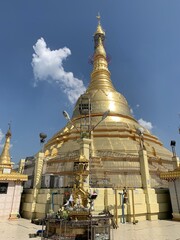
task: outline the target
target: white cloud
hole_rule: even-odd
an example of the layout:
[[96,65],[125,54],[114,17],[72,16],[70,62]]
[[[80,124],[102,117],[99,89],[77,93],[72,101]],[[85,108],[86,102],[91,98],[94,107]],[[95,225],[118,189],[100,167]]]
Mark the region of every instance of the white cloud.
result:
[[[5,136],[5,135],[0,128],[0,148],[3,148],[4,147],[4,143],[2,143],[2,141]],[[13,144],[10,144],[10,148],[14,147],[13,146]],[[0,152],[0,154],[1,154],[1,153]]]
[[138,120],[138,123],[142,126],[150,131],[152,130],[153,126],[151,122],[148,122],[144,120],[142,118]]
[[0,130],[0,142],[1,142],[5,135],[3,133],[1,129]]
[[36,81],[35,82],[35,86],[37,85],[38,81],[46,81],[50,83],[54,82],[59,85],[59,86],[67,96],[69,100],[71,103],[75,103],[75,102],[80,95],[85,92],[86,89],[84,85],[82,80],[75,78],[72,72],[66,72],[63,67],[63,60],[67,60],[66,59],[70,54],[71,56],[71,50],[66,47],[56,50],[52,50],[48,48],[44,39],[40,38],[33,47],[35,53],[33,55],[32,60],[32,64],[34,76]]
[[133,116],[134,114],[134,112],[132,108],[130,108],[130,111]]
[[0,130],[0,148],[4,147],[3,146],[3,144],[1,144],[1,142],[5,135],[3,133],[1,129]]
[[[129,106],[131,114],[134,116],[135,114],[134,115],[134,110]],[[136,108],[139,108],[141,106],[138,104],[136,104]]]

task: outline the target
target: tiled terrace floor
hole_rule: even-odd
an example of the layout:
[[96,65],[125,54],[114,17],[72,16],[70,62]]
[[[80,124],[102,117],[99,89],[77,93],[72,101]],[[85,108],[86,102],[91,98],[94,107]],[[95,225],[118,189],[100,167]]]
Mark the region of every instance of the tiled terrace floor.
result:
[[114,240],[165,240],[180,240],[180,222],[168,221],[163,220],[159,220],[157,221],[146,221],[140,222],[135,225],[128,223],[124,224],[120,224],[118,230],[113,230]]
[[[156,221],[148,221],[140,222],[135,225],[128,223],[124,224],[120,224],[118,230],[113,230],[112,235],[112,240],[168,240],[180,240],[180,222],[167,221],[161,220]],[[8,240],[12,239],[17,240],[32,240],[36,239],[37,240],[41,237],[33,238],[29,238],[29,233],[36,233],[37,230],[41,229],[41,226],[37,225],[31,224],[29,220],[24,219],[20,218],[22,219],[7,221],[9,220],[4,220],[0,219],[0,240]]]

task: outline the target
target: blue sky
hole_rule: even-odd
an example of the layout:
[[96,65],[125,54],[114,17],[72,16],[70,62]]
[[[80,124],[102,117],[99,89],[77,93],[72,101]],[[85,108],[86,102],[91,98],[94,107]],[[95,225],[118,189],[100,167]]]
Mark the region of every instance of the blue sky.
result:
[[[64,126],[66,122],[62,115],[64,109],[72,114],[74,98],[71,98],[73,94],[77,95],[77,89],[73,89],[74,81],[80,83],[82,91],[88,85],[92,68],[88,61],[89,56],[93,54],[93,34],[96,29],[97,23],[96,14],[100,12],[102,25],[106,32],[106,50],[111,56],[111,61],[109,67],[113,83],[117,90],[125,96],[137,120],[141,119],[152,124],[152,133],[157,136],[168,149],[171,140],[177,140],[177,151],[180,155],[180,137],[178,130],[180,123],[180,96],[179,92],[180,88],[180,4],[180,0],[153,0],[149,1],[139,0],[115,0],[111,1],[99,0],[86,1],[82,0],[71,1],[49,0],[35,0],[27,1],[19,0],[13,1],[0,1],[0,97],[0,145],[5,141],[1,136],[7,132],[8,122],[12,121],[12,146],[11,151],[12,161],[18,162],[20,158],[33,155],[40,149],[39,132],[45,132],[50,137]],[[49,71],[44,73],[45,65],[37,65],[40,60],[37,56],[37,51],[46,51],[49,61],[55,61],[53,56],[58,56],[62,63],[58,69],[57,61],[52,63],[52,67]],[[67,85],[67,78],[70,85]]]

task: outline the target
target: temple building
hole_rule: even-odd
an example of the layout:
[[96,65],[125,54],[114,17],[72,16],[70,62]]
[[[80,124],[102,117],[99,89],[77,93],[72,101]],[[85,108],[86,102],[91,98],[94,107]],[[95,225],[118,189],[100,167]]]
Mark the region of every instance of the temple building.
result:
[[[174,170],[172,171],[164,172],[160,173],[160,175],[161,179],[165,180],[168,182],[169,186],[170,195],[172,207],[172,212],[173,220],[180,220],[180,169],[179,160],[178,162],[174,161]],[[175,147],[176,143],[175,141],[171,141],[172,150],[173,154],[173,158],[175,159],[177,158],[176,155]]]
[[9,129],[6,134],[6,139],[2,152],[0,156],[0,218],[4,218],[6,219],[19,217],[19,212],[20,204],[22,189],[22,183],[26,181],[27,181],[27,175],[21,174],[17,172],[12,169],[13,165],[11,161],[10,152],[9,154],[10,144],[11,132],[9,127]]
[[[102,28],[99,15],[97,28],[94,34],[94,54],[92,60],[93,67],[88,88],[85,93],[80,96],[75,105],[71,119],[66,111],[62,112],[68,121],[66,126],[58,132],[45,144],[43,152],[39,152],[35,157],[28,158],[20,163],[22,171],[29,175],[29,180],[25,185],[23,196],[22,215],[28,218],[38,218],[44,216],[53,205],[53,209],[58,209],[59,205],[63,204],[63,199],[66,194],[70,194],[79,176],[77,172],[77,163],[81,162],[89,166],[85,169],[82,176],[82,183],[85,189],[96,190],[98,196],[93,209],[96,213],[106,209],[112,212],[116,217],[116,221],[124,215],[127,221],[131,221],[135,218],[139,220],[148,220],[167,218],[171,210],[168,187],[167,182],[160,178],[160,172],[166,172],[173,169],[174,162],[179,160],[173,157],[171,152],[163,146],[160,140],[145,128],[141,126],[131,113],[128,103],[124,96],[114,88],[111,78],[111,74],[108,68],[108,57],[104,46],[105,38],[105,32]],[[127,202],[123,202],[126,192]],[[120,202],[120,196],[124,197]]]

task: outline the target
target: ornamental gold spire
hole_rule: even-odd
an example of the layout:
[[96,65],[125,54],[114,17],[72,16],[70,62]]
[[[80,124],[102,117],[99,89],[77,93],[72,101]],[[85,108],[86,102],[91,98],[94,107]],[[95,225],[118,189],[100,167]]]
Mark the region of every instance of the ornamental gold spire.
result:
[[10,147],[10,143],[11,133],[10,126],[9,124],[9,128],[6,134],[6,138],[5,142],[4,147],[0,156],[0,168],[6,167],[10,167],[12,166],[11,161],[10,153],[9,151]]
[[94,35],[94,46],[93,65],[93,70],[91,74],[91,81],[87,91],[94,89],[108,89],[106,88],[115,90],[111,81],[110,74],[108,67],[107,55],[104,47],[105,33],[105,32],[102,28],[100,21],[100,16],[99,13],[97,17],[98,21],[98,24],[97,29]]
[[[100,18],[99,14],[97,17],[98,22],[96,31],[94,34],[94,53],[91,59],[91,63],[93,64],[93,68],[91,74],[90,83],[85,93],[82,95],[80,97],[76,103],[73,113],[72,119],[80,118],[81,120],[82,114],[80,111],[84,102],[85,102],[88,98],[90,102],[91,116],[99,115],[102,116],[106,111],[110,110],[112,116],[117,116],[117,121],[123,121],[129,124],[129,121],[133,121],[134,124],[137,121],[133,117],[127,102],[124,96],[118,92],[117,92],[112,83],[111,78],[111,74],[108,68],[108,58],[105,47],[105,32],[101,25]],[[123,120],[118,116],[124,116]],[[99,121],[97,119],[95,124]]]
[[103,45],[101,37],[98,38],[98,43],[94,53],[94,58],[99,55],[103,56],[106,60],[106,52]]

